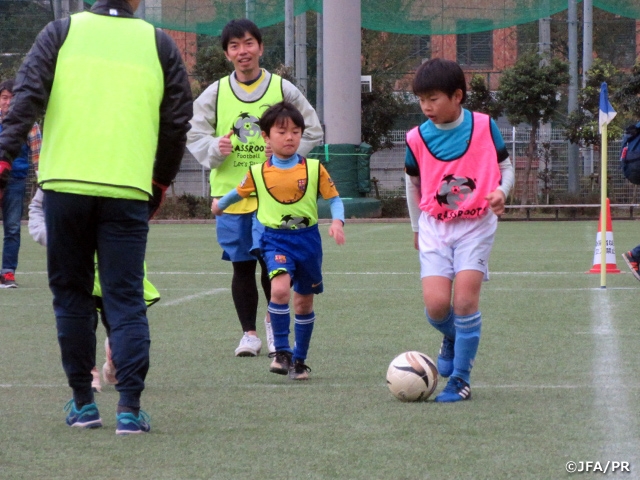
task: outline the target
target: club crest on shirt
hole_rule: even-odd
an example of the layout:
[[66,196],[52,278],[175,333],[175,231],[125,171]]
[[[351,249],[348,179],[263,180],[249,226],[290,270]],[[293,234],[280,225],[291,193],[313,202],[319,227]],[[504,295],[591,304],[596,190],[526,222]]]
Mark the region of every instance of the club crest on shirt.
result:
[[298,188],[301,192],[305,192],[306,188],[307,180],[305,179],[299,179],[297,183],[298,184]]
[[284,264],[287,260],[285,255],[277,254],[274,257],[274,261],[278,263]]

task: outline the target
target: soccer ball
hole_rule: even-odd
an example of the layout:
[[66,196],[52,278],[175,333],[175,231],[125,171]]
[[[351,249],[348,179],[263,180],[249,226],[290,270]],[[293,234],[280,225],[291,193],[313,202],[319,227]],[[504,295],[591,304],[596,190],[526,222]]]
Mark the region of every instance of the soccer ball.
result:
[[438,372],[433,360],[425,354],[415,351],[409,351],[401,354],[394,358],[389,365],[386,377],[388,387],[392,394],[400,400],[405,401],[423,401],[427,400],[437,387]]

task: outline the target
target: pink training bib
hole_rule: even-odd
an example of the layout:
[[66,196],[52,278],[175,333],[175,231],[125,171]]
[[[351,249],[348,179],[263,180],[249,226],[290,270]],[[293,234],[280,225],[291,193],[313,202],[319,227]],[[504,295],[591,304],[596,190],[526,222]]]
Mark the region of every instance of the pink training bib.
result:
[[489,204],[484,198],[499,186],[501,178],[497,155],[490,128],[490,116],[472,111],[473,118],[472,133],[467,151],[460,158],[450,161],[442,161],[433,156],[428,149],[417,126],[407,133],[407,143],[414,154],[419,167],[421,187],[420,209],[441,221],[448,221],[458,218],[471,219],[481,217],[489,211]]

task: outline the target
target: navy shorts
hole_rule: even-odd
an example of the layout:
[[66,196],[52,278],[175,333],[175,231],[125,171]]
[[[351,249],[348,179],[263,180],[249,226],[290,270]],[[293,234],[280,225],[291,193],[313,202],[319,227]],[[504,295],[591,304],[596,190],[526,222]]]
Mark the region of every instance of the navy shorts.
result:
[[323,293],[323,286],[321,266],[323,254],[319,230],[317,224],[310,227],[292,230],[265,228],[260,245],[262,255],[268,268],[270,279],[285,272],[291,276],[295,293],[303,295]]

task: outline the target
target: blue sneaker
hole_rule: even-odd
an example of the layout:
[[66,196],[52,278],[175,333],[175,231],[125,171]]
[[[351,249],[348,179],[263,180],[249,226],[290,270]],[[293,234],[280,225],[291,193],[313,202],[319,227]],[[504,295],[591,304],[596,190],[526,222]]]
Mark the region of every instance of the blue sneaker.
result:
[[117,424],[116,435],[124,435],[145,433],[150,431],[150,418],[148,414],[141,409],[137,417],[132,413],[127,412],[121,413],[116,415]]
[[66,419],[66,424],[72,427],[87,428],[98,428],[103,426],[97,407],[95,403],[84,405],[79,411],[76,407],[74,400],[72,398],[64,407],[64,412],[69,412]]
[[455,377],[451,377],[442,392],[435,397],[435,402],[444,403],[448,403],[466,400],[470,399],[471,397],[470,385],[460,378]]
[[441,376],[446,378],[450,376],[453,372],[454,368],[454,349],[455,341],[444,335],[437,360],[437,366],[438,372]]

